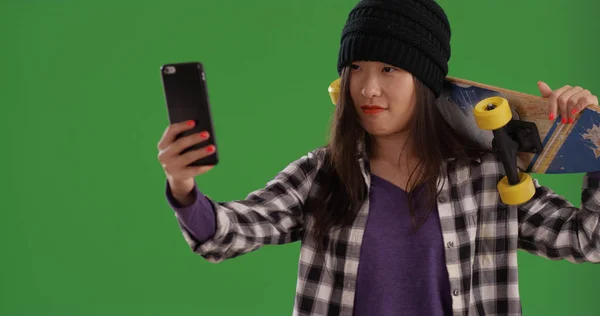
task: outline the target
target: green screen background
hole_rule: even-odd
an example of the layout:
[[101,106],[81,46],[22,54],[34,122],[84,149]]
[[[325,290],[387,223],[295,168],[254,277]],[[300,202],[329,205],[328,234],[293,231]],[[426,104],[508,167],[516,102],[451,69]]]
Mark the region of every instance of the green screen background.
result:
[[[340,31],[354,0],[258,1],[24,1],[0,1],[0,56],[2,60],[0,129],[3,144],[0,219],[0,315],[290,315],[293,303],[299,244],[270,247],[214,266],[189,250],[164,197],[164,175],[157,159],[156,144],[168,123],[158,68],[164,63],[197,60],[205,62],[222,164],[197,180],[203,192],[218,200],[237,199],[262,186],[290,162],[325,142],[331,107],[326,87],[336,76],[335,67]],[[554,89],[566,84],[581,85],[600,95],[597,25],[598,1],[465,1],[440,0],[453,24],[451,75],[538,94],[536,82],[544,79]],[[564,261],[556,262],[520,253],[521,290],[525,315],[598,315],[599,267],[590,264],[576,265]],[[582,175],[534,175],[579,206]]]

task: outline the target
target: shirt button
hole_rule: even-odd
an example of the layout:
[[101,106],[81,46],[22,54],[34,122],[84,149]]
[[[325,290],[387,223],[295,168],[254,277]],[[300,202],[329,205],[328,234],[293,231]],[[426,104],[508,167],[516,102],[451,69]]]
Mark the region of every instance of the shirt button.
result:
[[447,243],[447,247],[450,248],[454,247],[454,242],[451,242],[451,241]]
[[454,297],[455,296],[458,296],[459,294],[458,288],[457,290],[456,288],[453,292]]
[[445,203],[447,200],[448,199],[444,196],[440,196],[438,199],[439,202],[441,203]]

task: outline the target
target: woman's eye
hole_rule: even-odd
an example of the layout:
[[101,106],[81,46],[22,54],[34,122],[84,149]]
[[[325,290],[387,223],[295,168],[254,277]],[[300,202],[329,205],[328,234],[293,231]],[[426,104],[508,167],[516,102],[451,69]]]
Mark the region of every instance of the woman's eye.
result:
[[355,64],[351,64],[350,68],[353,70],[359,69],[359,66]]
[[383,68],[384,72],[391,72],[395,70],[393,67],[385,67]]

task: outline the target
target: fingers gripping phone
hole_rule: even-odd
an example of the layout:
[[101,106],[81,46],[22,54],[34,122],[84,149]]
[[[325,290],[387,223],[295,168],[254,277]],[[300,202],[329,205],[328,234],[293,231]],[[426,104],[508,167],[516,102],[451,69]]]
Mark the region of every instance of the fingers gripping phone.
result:
[[207,146],[212,144],[217,148],[216,152],[198,160],[190,164],[190,166],[215,165],[218,163],[218,153],[210,108],[206,78],[203,64],[199,62],[188,62],[184,63],[178,63],[166,64],[161,67],[161,75],[169,120],[171,124],[177,123],[189,120],[193,120],[195,124],[194,128],[185,131],[177,135],[176,139],[189,135],[199,133],[203,131],[208,131],[210,135],[206,141],[194,145],[184,150],[181,154]]

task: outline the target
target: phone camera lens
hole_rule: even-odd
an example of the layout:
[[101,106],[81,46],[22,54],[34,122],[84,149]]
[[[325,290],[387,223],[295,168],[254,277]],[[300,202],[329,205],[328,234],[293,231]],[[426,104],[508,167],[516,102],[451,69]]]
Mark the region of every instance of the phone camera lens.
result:
[[166,66],[164,70],[165,74],[171,74],[175,73],[175,67],[171,66]]

